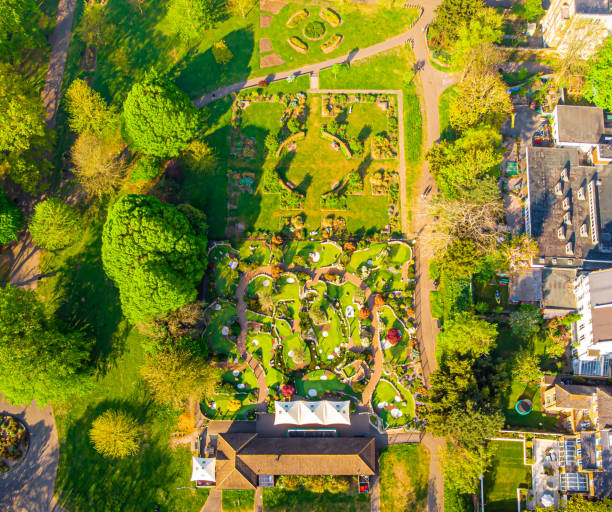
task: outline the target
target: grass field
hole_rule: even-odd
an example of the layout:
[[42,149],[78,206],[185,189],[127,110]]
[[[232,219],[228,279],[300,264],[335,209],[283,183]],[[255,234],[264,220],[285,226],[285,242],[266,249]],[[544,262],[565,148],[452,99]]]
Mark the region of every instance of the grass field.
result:
[[531,487],[531,468],[523,464],[523,443],[512,441],[492,441],[490,445],[495,453],[492,466],[486,474],[484,479],[485,509],[494,510],[498,512],[513,512],[517,510],[516,489],[521,486],[526,487]]
[[380,512],[403,512],[408,511],[419,512],[427,509],[426,501],[428,490],[430,455],[428,450],[422,444],[405,444],[401,445],[393,445],[386,448],[381,452],[379,460],[380,486]]
[[312,492],[303,489],[293,490],[285,490],[278,487],[264,488],[263,493],[263,498],[264,510],[271,512],[370,512],[370,497],[366,494],[358,494],[355,489],[346,493]]
[[252,512],[254,505],[254,491],[248,490],[222,490],[222,512]]
[[[67,406],[54,407],[60,445],[59,464],[55,489],[61,503],[74,512],[87,512],[117,510],[153,510],[156,504],[161,506],[163,510],[180,512],[199,511],[207,498],[208,490],[196,489],[190,481],[191,467],[191,454],[188,447],[172,449],[169,444],[169,434],[176,425],[178,416],[174,411],[156,406],[150,400],[139,375],[139,369],[145,358],[139,335],[134,330],[128,336],[119,358],[100,376],[92,392]],[[117,408],[132,413],[143,427],[144,442],[138,455],[118,460],[104,458],[95,451],[89,439],[89,430],[94,419],[108,408]]]

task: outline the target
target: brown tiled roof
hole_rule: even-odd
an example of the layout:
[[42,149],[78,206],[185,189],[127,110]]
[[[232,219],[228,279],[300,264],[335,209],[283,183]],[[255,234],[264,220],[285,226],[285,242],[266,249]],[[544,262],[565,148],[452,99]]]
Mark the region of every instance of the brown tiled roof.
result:
[[555,387],[555,395],[556,407],[567,409],[589,409],[591,404],[591,397],[597,388],[587,386],[575,385],[567,385],[557,384]]
[[375,475],[375,442],[373,438],[263,438],[253,434],[220,434],[218,439],[216,475],[217,489],[251,489],[257,486],[257,475]]
[[612,388],[598,388],[597,393],[598,408],[599,422],[599,427],[603,429],[612,428]]

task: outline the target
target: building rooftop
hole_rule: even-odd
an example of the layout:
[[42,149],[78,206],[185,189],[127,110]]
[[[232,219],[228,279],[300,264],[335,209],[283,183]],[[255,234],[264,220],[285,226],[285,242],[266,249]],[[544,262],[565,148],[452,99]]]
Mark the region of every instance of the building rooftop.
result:
[[576,299],[574,291],[574,282],[576,275],[576,269],[564,269],[544,268],[542,271],[542,298],[545,315],[549,316],[562,315],[576,310]]
[[[599,420],[599,427],[602,429],[612,429],[612,388],[598,388],[597,397]],[[611,453],[612,447],[609,442],[608,445],[609,451],[608,451],[610,466],[610,470],[612,470],[612,455]],[[610,441],[612,441],[612,436],[609,436]]]
[[217,449],[216,484],[218,489],[254,489],[257,485],[259,475],[374,475],[376,470],[375,438],[280,438],[260,437],[256,434],[219,434]]
[[598,144],[604,132],[604,123],[603,110],[597,107],[583,106],[557,105],[556,109],[558,128],[559,144],[568,143],[575,143]]
[[584,432],[580,434],[580,441],[582,460],[582,466],[584,470],[597,470],[596,459],[596,436],[595,432]]
[[556,264],[551,258],[562,258],[561,264],[570,266],[580,266],[583,260],[591,260],[612,262],[612,165],[583,166],[579,164],[579,151],[574,148],[561,148],[527,147],[528,167],[529,219],[528,231],[538,240],[540,248],[540,264]]
[[537,268],[536,269],[532,269],[527,272],[523,272],[517,275],[513,275],[510,279],[510,299],[512,302],[531,303],[539,304],[542,300],[542,270]]
[[583,14],[612,14],[611,8],[608,0],[576,0],[576,12]]

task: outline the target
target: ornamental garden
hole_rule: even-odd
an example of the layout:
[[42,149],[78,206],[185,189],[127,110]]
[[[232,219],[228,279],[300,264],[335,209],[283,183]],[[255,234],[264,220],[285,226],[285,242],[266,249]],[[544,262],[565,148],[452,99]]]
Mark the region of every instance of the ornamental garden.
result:
[[[424,391],[419,353],[415,337],[413,302],[414,274],[411,244],[401,241],[366,243],[319,241],[294,241],[284,244],[279,236],[270,243],[253,239],[238,244],[216,243],[209,252],[212,273],[208,289],[209,305],[206,311],[207,326],[204,335],[216,364],[224,370],[222,391],[200,405],[204,416],[216,419],[237,419],[254,418],[260,390],[267,388],[267,403],[271,411],[275,400],[303,399],[308,400],[335,399],[350,400],[353,413],[360,406],[372,406],[372,421],[381,428],[396,427],[417,428],[421,426],[419,400]],[[250,354],[255,360],[251,365],[242,361],[241,352]],[[258,382],[253,369],[264,372]]]
[[387,238],[400,232],[397,95],[393,94],[353,93],[331,93],[323,94],[270,92],[260,88],[245,91],[235,96],[231,109],[231,125],[229,139],[227,237],[234,238],[261,232],[284,232],[285,238],[297,239],[345,237],[348,232]]

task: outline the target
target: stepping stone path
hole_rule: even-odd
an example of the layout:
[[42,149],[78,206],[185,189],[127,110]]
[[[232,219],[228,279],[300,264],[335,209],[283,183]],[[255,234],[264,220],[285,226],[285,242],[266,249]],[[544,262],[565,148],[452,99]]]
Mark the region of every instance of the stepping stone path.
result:
[[259,20],[259,24],[260,28],[269,28],[270,25],[272,20],[272,16],[263,14],[260,14]]
[[262,53],[269,52],[273,50],[273,47],[271,42],[270,39],[269,39],[264,38],[259,40],[259,49],[260,53]]
[[274,53],[273,53],[260,57],[260,68],[264,68],[268,67],[277,66],[284,64],[285,62],[280,56]]

